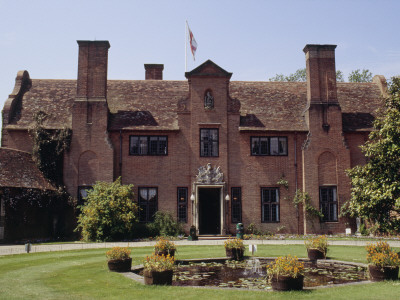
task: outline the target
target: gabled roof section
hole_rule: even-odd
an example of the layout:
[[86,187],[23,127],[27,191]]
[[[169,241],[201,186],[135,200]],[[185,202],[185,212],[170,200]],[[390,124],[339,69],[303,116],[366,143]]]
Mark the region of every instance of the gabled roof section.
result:
[[19,188],[27,188],[45,190],[57,190],[43,175],[37,167],[32,158],[30,153],[7,148],[0,148],[0,187]]
[[[178,117],[178,102],[189,97],[189,85],[188,80],[180,81],[158,80],[108,80],[107,100],[111,115],[109,121],[109,130],[179,130]],[[230,97],[240,102],[240,130],[285,131],[307,131],[308,128],[303,115],[307,105],[307,87],[306,82],[230,81],[229,88]],[[20,117],[11,124],[3,123],[3,130],[26,130],[34,124],[33,116],[39,111],[43,111],[49,116],[44,123],[45,128],[60,128],[72,126],[72,108],[76,94],[76,80],[62,80],[32,79],[32,87],[21,96],[21,104]],[[343,115],[343,131],[372,131],[371,121],[377,108],[382,107],[381,91],[379,83],[337,83],[337,95]],[[216,68],[214,63],[210,62],[213,68],[223,74],[224,70]]]
[[233,73],[228,72],[210,60],[207,60],[207,61],[191,71],[185,73],[185,77],[189,79],[189,78],[194,77],[225,77],[229,79],[231,78],[232,74]]

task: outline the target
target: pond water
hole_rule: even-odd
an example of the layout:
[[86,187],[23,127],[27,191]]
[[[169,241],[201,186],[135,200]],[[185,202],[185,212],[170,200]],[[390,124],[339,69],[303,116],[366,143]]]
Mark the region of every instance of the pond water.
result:
[[[274,259],[259,258],[247,260],[241,262],[233,261],[201,262],[179,261],[174,273],[172,286],[207,286],[226,287],[256,289],[270,289],[271,287],[267,280],[266,265]],[[331,262],[328,260],[324,262],[313,263],[308,260],[304,261],[305,268],[304,287],[311,287],[350,283],[368,280],[368,277],[366,268],[348,263]],[[142,275],[142,269],[137,271],[138,275]]]
[[[179,265],[174,272],[173,286],[207,286],[230,287],[257,289],[269,289],[271,285],[267,283],[265,266],[273,260],[263,259],[256,259],[241,262],[229,261],[222,263],[212,262],[208,263],[204,262],[200,263],[189,263],[189,265]],[[366,268],[352,265],[334,263],[330,263],[323,265],[305,261],[305,270],[304,287],[310,287],[339,284],[368,280]]]

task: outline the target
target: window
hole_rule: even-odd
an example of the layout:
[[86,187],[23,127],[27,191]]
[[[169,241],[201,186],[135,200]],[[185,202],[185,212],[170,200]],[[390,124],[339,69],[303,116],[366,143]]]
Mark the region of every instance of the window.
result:
[[241,187],[232,187],[231,192],[231,201],[232,219],[232,223],[237,223],[242,222],[242,215],[241,196]]
[[200,129],[200,156],[203,157],[218,157],[218,129],[211,129],[205,128],[207,129]]
[[261,193],[262,215],[262,222],[279,222],[279,192],[278,188],[261,188]]
[[338,221],[337,212],[337,200],[336,187],[320,187],[320,209],[323,215],[324,215],[322,219],[320,220],[323,222],[334,222]]
[[130,147],[129,151],[130,155],[167,155],[168,151],[168,145],[167,136],[130,136]]
[[88,193],[88,191],[92,190],[94,188],[91,186],[82,186],[78,187],[78,205],[82,205],[85,204],[85,198],[87,197]]
[[283,156],[287,155],[287,137],[251,137],[251,155],[256,156]]
[[188,223],[187,222],[187,207],[188,189],[185,187],[178,187],[177,191],[178,215],[178,222]]
[[142,222],[152,222],[154,219],[154,215],[157,211],[157,205],[158,195],[157,188],[146,188],[142,187],[138,190],[139,198],[138,196],[139,202],[139,221]]

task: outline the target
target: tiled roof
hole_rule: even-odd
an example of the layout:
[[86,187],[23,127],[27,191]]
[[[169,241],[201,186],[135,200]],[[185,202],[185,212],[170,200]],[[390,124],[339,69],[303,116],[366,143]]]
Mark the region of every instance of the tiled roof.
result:
[[[109,125],[110,130],[147,128],[175,130],[179,128],[177,116],[178,102],[189,97],[188,81],[150,80],[109,80],[107,100],[111,114]],[[307,131],[307,127],[304,117],[306,106],[307,87],[305,82],[255,82],[234,81],[230,83],[230,97],[240,101],[241,128],[287,131]],[[76,92],[76,80],[32,80],[32,88],[24,95],[22,102],[22,109],[20,118],[6,128],[26,128],[32,125],[32,117],[36,111],[42,110],[50,116],[45,122],[45,126],[51,128],[71,127],[72,119],[72,107]],[[379,86],[374,83],[337,83],[338,97],[344,117],[344,130],[355,130],[370,128],[370,120],[376,110],[381,104]],[[349,122],[359,117],[363,118],[354,129]]]
[[7,148],[0,148],[0,187],[27,188],[46,190],[55,190],[55,188],[46,180],[33,161],[30,153]]

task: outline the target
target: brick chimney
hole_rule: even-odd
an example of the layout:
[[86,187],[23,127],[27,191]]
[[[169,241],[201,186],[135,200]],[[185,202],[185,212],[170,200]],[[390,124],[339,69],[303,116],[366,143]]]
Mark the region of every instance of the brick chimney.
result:
[[145,72],[145,79],[148,80],[162,80],[163,78],[163,73],[164,65],[162,64],[144,64]]
[[107,95],[107,78],[108,50],[110,46],[108,41],[77,41],[79,48],[78,69],[77,92],[77,98],[85,98],[89,99],[94,98],[102,98],[106,99]]
[[307,44],[303,50],[306,56],[307,86],[307,99],[309,104],[317,104],[328,103],[333,104],[338,102],[337,98],[336,83],[335,56],[335,51],[336,45],[321,45]]

